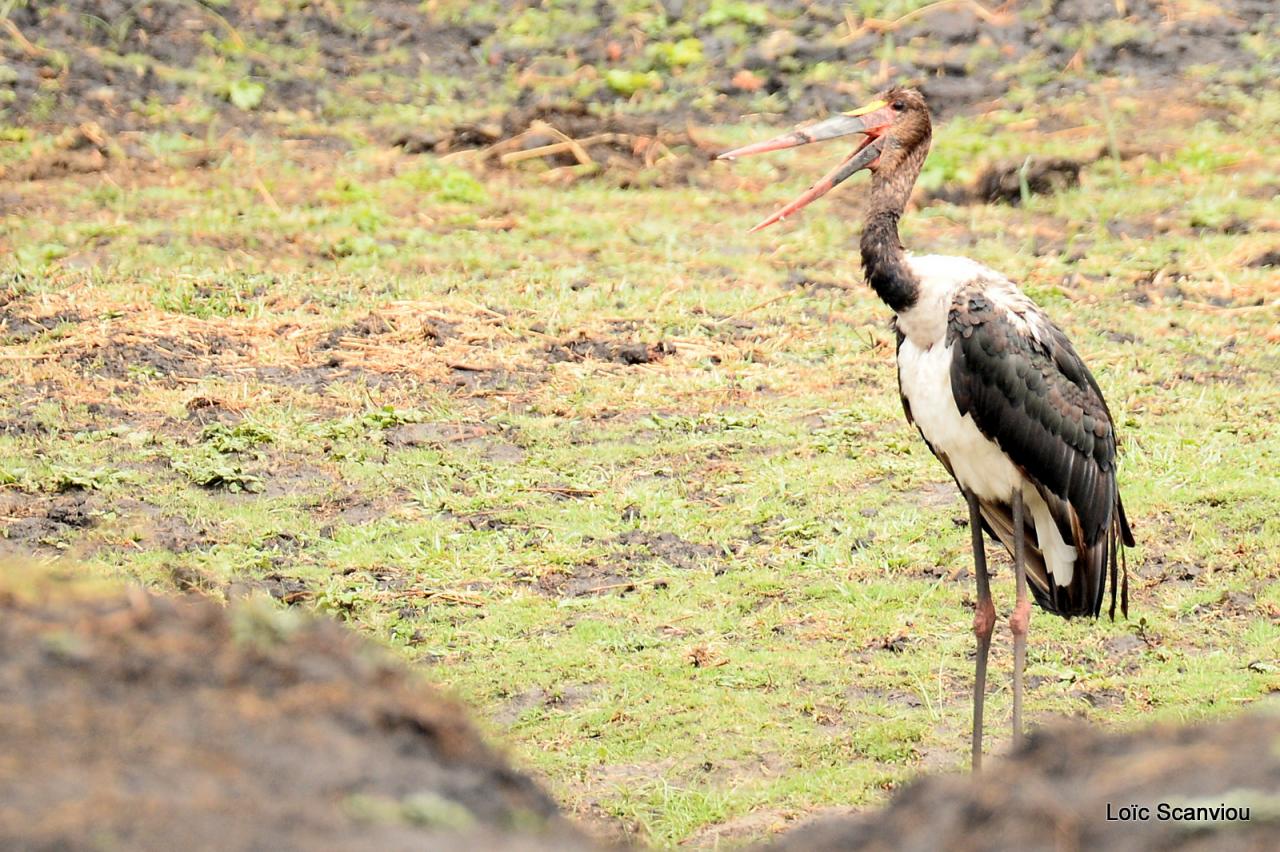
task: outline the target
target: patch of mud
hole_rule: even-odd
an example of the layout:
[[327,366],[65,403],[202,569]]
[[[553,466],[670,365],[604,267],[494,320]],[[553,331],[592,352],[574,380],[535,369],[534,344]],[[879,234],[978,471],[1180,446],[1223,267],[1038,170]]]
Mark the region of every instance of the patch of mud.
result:
[[614,763],[602,764],[589,768],[589,774],[593,780],[602,784],[625,789],[639,787],[656,779],[668,777],[678,762],[675,757],[667,757],[656,760],[636,763]]
[[989,203],[1021,204],[1024,188],[1029,195],[1053,194],[1079,185],[1080,172],[1084,166],[1082,162],[1066,158],[1031,158],[1019,163],[999,163],[989,166],[978,179],[975,188],[975,193],[978,200]]
[[169,573],[174,586],[178,590],[184,592],[195,592],[207,594],[217,591],[221,584],[210,574],[195,567],[179,564],[171,566]]
[[277,601],[290,605],[314,599],[314,594],[306,581],[300,578],[273,572],[261,578],[236,580],[228,590],[228,596],[234,598],[241,597],[256,592],[264,592]]
[[347,325],[334,329],[317,344],[317,349],[328,350],[339,348],[344,338],[367,338],[392,332],[392,327],[386,319],[374,313],[371,313]]
[[500,431],[503,436],[513,439],[517,431],[509,428],[504,429],[471,423],[420,423],[402,424],[384,432],[384,441],[388,446],[402,448],[457,446],[478,454],[486,460],[501,464],[517,464],[523,462],[527,455],[524,449],[512,441],[502,440],[493,434]]
[[571,709],[583,703],[596,691],[594,687],[587,685],[575,685],[569,684],[549,691],[540,687],[534,687],[507,698],[492,718],[498,725],[509,726],[515,724],[524,714],[537,708],[562,711]]
[[81,323],[84,319],[79,313],[67,312],[35,317],[22,316],[10,313],[7,307],[0,309],[0,345],[7,345],[27,343],[67,323]]
[[661,561],[676,568],[687,570],[702,566],[717,559],[721,554],[720,550],[713,545],[691,543],[670,532],[653,532],[642,530],[631,530],[620,535],[613,540],[623,554],[643,558],[647,556]]
[[559,566],[541,573],[534,581],[534,587],[543,594],[564,598],[611,594],[626,594],[645,589],[665,589],[670,584],[666,578],[641,578],[639,574],[645,566],[639,564],[633,564],[623,560],[605,560],[589,559],[571,566]]
[[[317,343],[316,349],[321,352],[340,349],[349,341],[361,341],[399,331],[388,319],[376,313],[372,312],[348,324],[335,328]],[[415,321],[416,328],[412,332],[412,341],[430,346],[437,346],[457,336],[456,323],[430,318]],[[408,335],[401,335],[401,341]]]
[[[334,94],[374,99],[379,95],[358,80],[369,73],[412,80],[424,71],[472,76],[486,67],[477,63],[473,50],[489,33],[484,27],[448,24],[430,19],[417,5],[393,0],[362,0],[357,9],[337,3],[269,4],[238,0],[214,4],[134,2],[130,0],[58,0],[54,2],[20,3],[7,14],[13,28],[0,43],[0,57],[10,69],[11,109],[21,117],[37,111],[67,122],[94,120],[111,129],[147,130],[149,119],[196,127],[210,109],[232,124],[257,124],[262,116],[284,108],[324,114]],[[191,69],[226,67],[223,74],[191,74]],[[295,62],[281,62],[282,51],[305,58]],[[188,71],[186,75],[163,73],[172,69]],[[172,108],[158,112],[151,107],[160,105]],[[237,92],[245,108],[236,106]]]
[[[407,130],[392,139],[392,144],[402,147],[410,154],[430,150],[442,154],[454,151],[489,147],[505,140],[516,140],[499,153],[525,152],[573,139],[587,150],[610,150],[630,156],[640,153],[623,143],[636,139],[660,140],[663,136],[673,144],[691,144],[687,134],[670,135],[657,117],[622,114],[600,114],[592,111],[585,102],[565,102],[512,108],[496,122],[460,124],[437,136],[426,136],[417,130]],[[574,165],[580,162],[570,150],[545,155],[549,162],[558,165]]]
[[81,493],[55,499],[46,511],[46,516],[49,521],[68,527],[80,529],[91,528],[97,524],[98,512],[93,506],[89,504],[88,495]]
[[524,462],[526,458],[526,453],[524,449],[514,444],[500,441],[494,441],[486,444],[483,450],[484,457],[489,461],[501,464],[519,464]]
[[904,502],[910,502],[929,507],[947,507],[954,508],[958,503],[963,504],[963,499],[952,481],[951,480],[925,483],[916,488],[904,493],[910,495],[904,498]]
[[877,715],[883,712],[881,708],[917,710],[924,706],[919,694],[908,692],[853,685],[845,690],[844,698],[851,712],[864,712],[869,709]]
[[[1035,732],[1020,752],[991,766],[979,777],[960,775],[926,778],[901,791],[884,810],[852,817],[825,820],[800,827],[764,848],[773,852],[823,852],[839,850],[1015,850],[1053,848],[1122,850],[1172,850],[1271,849],[1280,847],[1280,822],[1274,818],[1275,791],[1280,772],[1280,750],[1265,745],[1280,742],[1280,715],[1273,704],[1233,720],[1192,727],[1159,726],[1128,734],[1103,734],[1078,720]],[[1210,817],[1199,821],[1160,820],[1156,816],[1158,805],[1250,808],[1250,821],[1226,821]],[[1128,805],[1150,807],[1151,819],[1139,821],[1107,820],[1108,810]]]
[[[335,472],[330,468],[318,466],[309,462],[304,454],[278,451],[258,456],[267,459],[267,468],[261,472],[264,483],[262,494],[266,497],[285,497],[294,498],[326,490],[331,486],[335,478]],[[258,454],[252,452],[236,454],[241,458],[251,458]]]
[[72,538],[80,532],[97,527],[103,510],[99,496],[88,492],[72,490],[59,496],[49,497],[11,492],[0,492],[0,556],[46,554],[60,552]]
[[616,341],[583,336],[548,345],[543,352],[551,363],[570,361],[577,362],[592,359],[626,365],[639,365],[659,361],[676,351],[672,345],[664,342],[654,344],[632,341]]
[[535,588],[543,594],[556,597],[568,598],[616,592],[625,593],[637,590],[636,581],[626,574],[617,572],[618,566],[602,565],[594,558],[568,566],[559,566],[541,573],[533,581]]
[[785,810],[757,810],[750,813],[707,826],[697,831],[689,841],[689,845],[699,848],[719,849],[724,848],[738,848],[752,839],[774,832],[787,825],[791,817],[790,812]]
[[573,597],[603,594],[625,594],[644,589],[666,589],[671,579],[653,570],[667,567],[685,571],[712,565],[718,575],[726,570],[719,549],[712,545],[691,543],[672,533],[631,530],[608,541],[612,551],[609,556],[588,559],[571,566],[558,566],[539,575],[534,582],[535,587],[545,594],[561,597]]
[[378,520],[388,514],[401,499],[408,499],[407,493],[401,491],[393,495],[393,500],[387,501],[376,500],[358,493],[353,493],[336,499],[320,506],[315,510],[317,516],[328,522],[319,530],[322,537],[331,538],[337,531],[339,525],[358,526]]
[[254,368],[253,375],[260,380],[310,394],[322,394],[334,384],[355,380],[375,389],[397,388],[413,380],[410,374],[366,369],[359,365],[346,363],[337,355],[324,363],[305,366],[263,366]]
[[1028,196],[1054,194],[1079,185],[1081,173],[1089,162],[1067,158],[1032,158],[1021,161],[1004,161],[989,165],[970,186],[956,185],[945,185],[924,194],[927,201],[942,201],[956,205],[985,203],[990,204],[1001,203],[1016,206],[1022,204],[1024,189]]
[[388,446],[401,448],[436,447],[479,440],[490,433],[490,428],[481,424],[452,422],[402,423],[384,432],[384,441]]
[[0,846],[7,848],[147,848],[578,849],[587,846],[545,793],[480,740],[462,709],[333,622],[309,620],[253,599],[227,608],[204,600],[156,598],[136,591],[123,598],[48,593],[0,593],[0,747]]
[[147,519],[137,529],[140,536],[139,543],[150,549],[157,549],[179,554],[205,550],[213,547],[217,542],[212,529],[202,521],[192,522],[181,516],[163,514],[158,508],[147,506],[144,510]]
[[233,344],[227,339],[217,334],[194,334],[183,338],[159,336],[143,342],[112,340],[91,343],[76,351],[71,360],[87,376],[124,380],[159,380],[170,386],[181,384],[183,379],[196,379],[217,373],[211,358]]
[[225,425],[233,425],[243,421],[243,412],[238,408],[229,406],[225,401],[205,396],[195,396],[188,400],[185,406],[187,412],[187,419],[200,426],[218,423]]
[[28,554],[50,549],[55,549],[67,532],[66,528],[61,526],[41,514],[9,518],[0,534],[0,555]]
[[551,378],[544,366],[526,367],[513,363],[503,366],[483,366],[468,364],[451,364],[443,383],[450,392],[459,396],[476,399],[517,396],[536,388]]
[[796,764],[785,755],[772,751],[762,751],[748,757],[724,760],[720,762],[704,761],[698,768],[697,776],[700,780],[709,782],[716,786],[730,787],[735,784],[743,785],[760,780],[780,778],[795,770]]

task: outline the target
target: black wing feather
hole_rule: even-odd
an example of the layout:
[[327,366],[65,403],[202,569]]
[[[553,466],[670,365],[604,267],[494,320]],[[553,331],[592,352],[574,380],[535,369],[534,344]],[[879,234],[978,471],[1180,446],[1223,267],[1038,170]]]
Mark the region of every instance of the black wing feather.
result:
[[[970,414],[980,430],[1000,447],[1042,494],[1065,541],[1076,546],[1077,558],[1071,585],[1059,587],[1046,572],[1028,571],[1032,590],[1041,607],[1064,616],[1099,614],[1109,573],[1112,577],[1113,613],[1118,542],[1132,546],[1133,540],[1120,499],[1115,472],[1116,446],[1112,419],[1096,381],[1067,338],[1029,303],[999,304],[977,287],[960,292],[951,308],[947,336],[953,352],[951,383],[960,414]],[[992,505],[993,526],[1012,528],[1011,508]],[[1027,526],[1027,541],[1034,541],[1034,526]],[[1040,337],[1026,333],[1033,324]]]

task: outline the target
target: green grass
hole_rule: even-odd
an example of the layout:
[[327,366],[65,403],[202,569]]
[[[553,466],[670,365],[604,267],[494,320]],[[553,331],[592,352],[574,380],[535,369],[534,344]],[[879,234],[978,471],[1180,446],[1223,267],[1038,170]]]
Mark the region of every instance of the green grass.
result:
[[[549,186],[535,167],[486,171],[403,154],[360,135],[345,154],[261,136],[222,142],[204,169],[184,168],[182,155],[206,142],[155,133],[147,139],[162,164],[2,187],[0,285],[8,325],[0,342],[0,479],[11,553],[76,559],[89,572],[228,594],[233,586],[296,579],[309,591],[295,604],[333,614],[397,650],[463,699],[573,813],[657,846],[744,842],[817,809],[869,805],[921,771],[964,767],[969,727],[971,574],[963,505],[898,407],[886,311],[858,281],[856,181],[783,226],[749,237],[744,230],[830,165],[829,147],[698,170],[688,185],[619,190],[609,176]],[[1150,112],[1113,97],[1104,121],[1098,93],[943,123],[923,183],[930,188],[970,180],[992,157],[1093,156],[1106,144],[1105,120],[1143,153],[1089,164],[1080,187],[1018,207],[926,205],[904,217],[904,241],[921,251],[964,254],[1007,272],[1046,307],[1093,366],[1120,426],[1122,486],[1140,544],[1132,556],[1132,620],[1110,623],[1033,618],[1027,706],[1032,723],[1078,713],[1112,728],[1225,714],[1280,687],[1280,520],[1275,270],[1244,265],[1276,244],[1277,96],[1263,89],[1250,98],[1217,94],[1183,112]],[[546,350],[584,334],[606,342],[667,342],[676,351],[651,365],[551,361]],[[993,751],[1007,746],[1009,641],[998,631],[988,715]],[[1,133],[0,163],[56,147],[52,136]],[[749,27],[761,4],[715,2],[729,26]],[[1008,560],[994,555],[997,604],[1007,614],[1013,591]],[[704,129],[726,146],[770,131],[757,126]],[[526,38],[546,36],[546,14],[530,6]],[[17,321],[57,316],[45,331],[21,331]],[[1084,132],[1028,131],[1027,118]],[[795,273],[849,289],[787,284]],[[80,505],[90,525],[55,522]]]

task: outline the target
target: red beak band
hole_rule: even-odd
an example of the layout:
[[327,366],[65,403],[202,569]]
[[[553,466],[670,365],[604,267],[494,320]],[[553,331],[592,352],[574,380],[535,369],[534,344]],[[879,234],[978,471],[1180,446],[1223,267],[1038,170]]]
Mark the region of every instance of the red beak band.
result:
[[857,172],[873,165],[881,153],[879,140],[870,139],[798,197],[749,230],[750,234],[785,219],[820,197]]

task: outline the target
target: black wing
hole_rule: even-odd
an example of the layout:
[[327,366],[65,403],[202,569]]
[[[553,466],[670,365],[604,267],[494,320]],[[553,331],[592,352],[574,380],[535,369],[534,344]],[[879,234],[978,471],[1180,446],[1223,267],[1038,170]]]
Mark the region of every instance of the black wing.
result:
[[[1122,505],[1115,476],[1116,445],[1112,420],[1097,383],[1064,334],[1020,294],[1014,306],[999,304],[977,288],[959,293],[950,311],[947,340],[953,349],[951,384],[960,414],[970,414],[980,430],[1001,447],[1043,496],[1065,541],[1075,545],[1078,554],[1071,584],[1060,587],[1047,576],[1028,575],[1038,604],[1064,616],[1099,614],[1109,573],[1114,617],[1119,544],[1134,545]],[[1011,507],[991,507],[990,526],[1012,532]],[[1127,614],[1127,576],[1122,610]],[[1027,540],[1034,541],[1034,528],[1029,525]]]
[[[1038,601],[1050,611],[1059,612],[1061,608],[1053,604],[1051,579],[1044,557],[1034,534],[1025,539],[1024,557],[1029,583]],[[1009,504],[996,504],[980,500],[982,528],[990,537],[1005,544],[1012,553],[1013,547],[1012,510]],[[955,475],[949,457],[932,444],[917,424],[918,431],[927,446],[951,476],[963,494],[965,487]],[[899,370],[899,387],[900,399],[908,422],[914,425],[915,421],[908,398],[902,391],[901,374]],[[899,350],[905,338],[900,329],[895,328]]]

